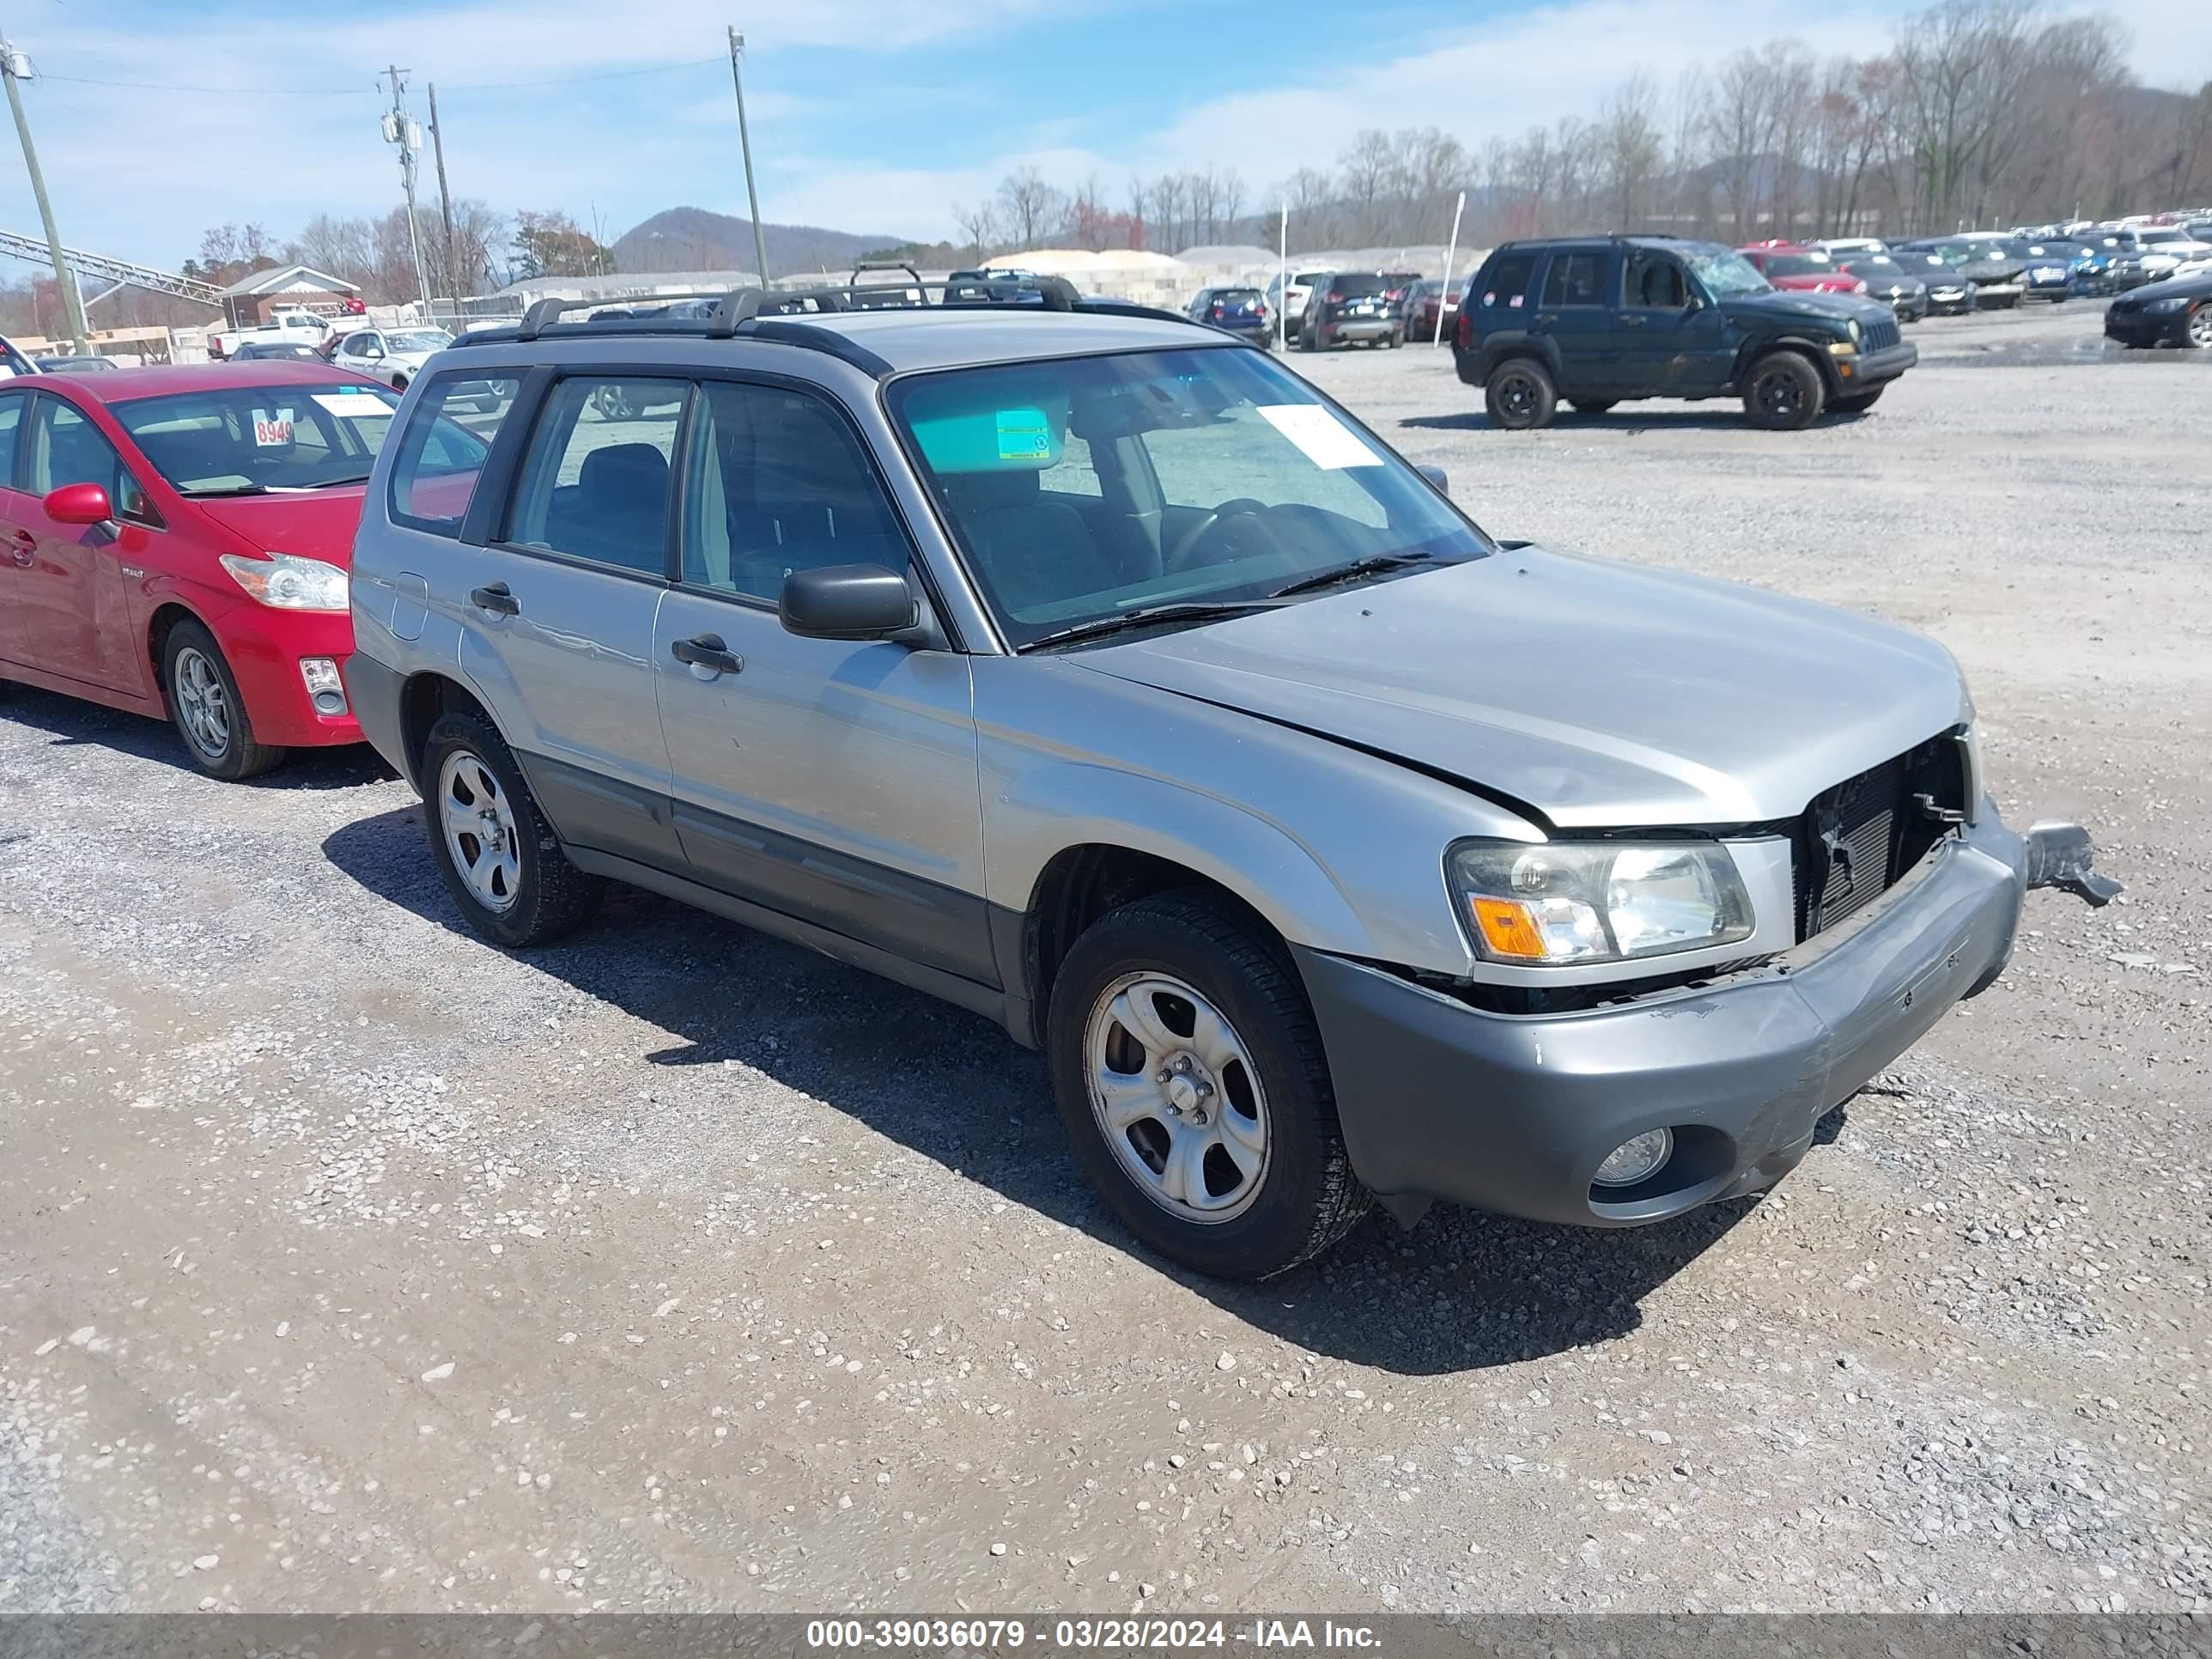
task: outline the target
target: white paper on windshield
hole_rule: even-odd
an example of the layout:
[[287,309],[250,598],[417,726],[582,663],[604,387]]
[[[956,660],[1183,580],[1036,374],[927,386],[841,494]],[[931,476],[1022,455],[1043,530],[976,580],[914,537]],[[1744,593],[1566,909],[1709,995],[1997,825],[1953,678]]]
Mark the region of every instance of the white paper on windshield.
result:
[[393,411],[382,399],[373,395],[318,393],[312,394],[313,399],[319,406],[337,416],[352,417],[389,415]]
[[1257,406],[1256,412],[1294,444],[1315,465],[1326,471],[1380,465],[1382,459],[1325,406],[1316,404]]
[[295,442],[295,412],[288,407],[276,410],[273,416],[259,409],[253,410],[254,441],[257,447],[289,447]]

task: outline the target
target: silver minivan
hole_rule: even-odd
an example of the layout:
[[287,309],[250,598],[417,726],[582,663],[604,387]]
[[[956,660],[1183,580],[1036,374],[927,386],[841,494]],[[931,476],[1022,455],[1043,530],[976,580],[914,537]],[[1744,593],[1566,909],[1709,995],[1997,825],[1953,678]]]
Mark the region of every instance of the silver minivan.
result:
[[1967,690],[1939,645],[1864,617],[1759,592],[1491,538],[1424,472],[1268,354],[1169,313],[1081,300],[1052,283],[1042,307],[953,301],[848,311],[839,294],[730,296],[708,317],[562,321],[558,301],[441,353],[412,385],[377,466],[355,556],[349,691],[366,734],[425,796],[429,849],[465,921],[501,945],[542,945],[585,921],[610,878],[672,895],[975,1010],[1045,1054],[1074,1155],[1116,1213],[1146,1245],[1207,1273],[1265,1276],[1321,1252],[1376,1199],[1408,1225],[1438,1199],[1566,1224],[1647,1224],[1773,1182],[1807,1153],[1817,1121],[2003,969],[2030,887],[2110,896],[2078,829],[2008,830],[1984,793]]

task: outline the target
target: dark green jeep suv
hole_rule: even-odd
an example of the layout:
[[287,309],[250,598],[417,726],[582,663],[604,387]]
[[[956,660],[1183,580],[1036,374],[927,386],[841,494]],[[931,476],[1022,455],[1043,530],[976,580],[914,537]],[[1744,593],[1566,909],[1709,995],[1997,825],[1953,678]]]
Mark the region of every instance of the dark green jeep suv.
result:
[[1854,414],[1870,408],[1890,382],[1917,362],[1888,307],[1853,295],[1778,291],[1738,252],[1717,245],[1656,236],[1566,239],[1504,243],[1492,252],[1471,283],[1458,316],[1455,355],[1461,380],[1484,387],[1491,421],[1515,430],[1547,425],[1562,398],[1583,414],[1600,414],[1626,398],[1740,397],[1751,422],[1773,430],[1806,428],[1828,409]]

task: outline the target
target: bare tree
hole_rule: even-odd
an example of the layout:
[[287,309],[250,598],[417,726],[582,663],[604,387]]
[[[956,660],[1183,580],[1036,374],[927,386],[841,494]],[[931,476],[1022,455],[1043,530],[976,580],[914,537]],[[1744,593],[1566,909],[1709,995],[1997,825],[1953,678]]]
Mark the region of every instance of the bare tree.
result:
[[1007,175],[998,186],[997,201],[1006,218],[1007,233],[1022,251],[1035,248],[1060,225],[1066,214],[1066,198],[1062,192],[1047,181],[1036,168],[1030,165]]

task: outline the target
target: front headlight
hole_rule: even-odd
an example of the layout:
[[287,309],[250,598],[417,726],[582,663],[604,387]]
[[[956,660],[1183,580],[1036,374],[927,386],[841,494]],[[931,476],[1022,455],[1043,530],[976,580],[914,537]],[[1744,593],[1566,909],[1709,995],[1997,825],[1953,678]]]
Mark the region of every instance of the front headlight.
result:
[[2165,313],[2180,310],[2188,304],[2188,296],[2172,296],[2148,301],[2141,307],[2147,312]]
[[258,557],[232,554],[221,555],[221,563],[242,588],[258,602],[273,608],[296,611],[344,612],[349,607],[349,580],[347,571],[323,561],[278,552],[269,552]]
[[1453,848],[1447,861],[1468,929],[1480,955],[1491,961],[1518,964],[1583,963],[1632,959],[1712,947],[1749,939],[1753,930],[1753,906],[1728,850],[1711,842],[1682,840],[1538,843],[1464,842]]

